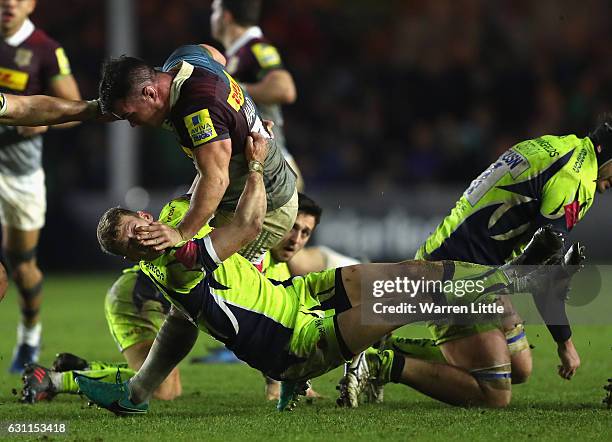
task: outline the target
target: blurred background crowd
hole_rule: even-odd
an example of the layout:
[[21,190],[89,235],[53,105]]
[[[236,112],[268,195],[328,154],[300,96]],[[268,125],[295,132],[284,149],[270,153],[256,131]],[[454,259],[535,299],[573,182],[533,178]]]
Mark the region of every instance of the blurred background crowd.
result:
[[[597,114],[608,109],[612,69],[612,3],[607,0],[383,0],[264,0],[263,32],[280,48],[287,69],[294,75],[298,90],[298,102],[284,108],[289,149],[302,169],[308,191],[315,194],[334,189],[350,189],[369,194],[410,191],[442,183],[463,188],[499,154],[518,141],[541,134],[587,133]],[[108,186],[106,127],[99,124],[84,124],[67,134],[52,130],[46,139],[45,160],[49,193],[48,228],[70,227],[71,220],[65,196],[76,191],[103,192]],[[99,67],[106,54],[106,33],[111,33],[103,1],[73,0],[52,1],[40,0],[32,20],[64,45],[84,97],[96,98]],[[188,42],[214,43],[210,36],[210,2],[205,0],[137,0],[137,55],[159,65],[174,48]],[[142,128],[139,184],[149,190],[173,188],[191,183],[194,168],[177,147],[172,135]],[[50,242],[59,247],[62,241],[42,238]]]

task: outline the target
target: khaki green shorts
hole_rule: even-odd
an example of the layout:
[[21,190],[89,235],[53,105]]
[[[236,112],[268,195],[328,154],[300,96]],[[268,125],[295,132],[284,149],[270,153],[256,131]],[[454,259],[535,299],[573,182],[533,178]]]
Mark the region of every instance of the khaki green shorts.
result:
[[[256,239],[243,248],[239,253],[248,260],[252,261],[257,258],[262,256],[268,250],[278,244],[294,225],[298,209],[298,199],[297,190],[295,190],[293,195],[287,203],[277,209],[267,212],[261,232]],[[211,224],[214,228],[229,224],[233,218],[234,212],[222,210],[217,210]]]
[[501,325],[499,323],[491,322],[467,325],[449,324],[439,324],[428,322],[427,326],[436,345],[440,345],[450,341],[463,338],[496,329],[501,329]]
[[347,301],[343,289],[338,294],[336,288],[336,268],[320,272],[309,274],[303,277],[292,278],[291,285],[286,287],[287,292],[295,295],[299,300],[301,306],[290,343],[290,352],[302,361],[292,365],[280,375],[283,380],[299,381],[310,379],[321,375],[337,367],[345,362],[339,347],[334,321],[335,308],[345,310]]
[[295,327],[290,346],[291,352],[303,361],[290,365],[281,375],[281,380],[296,381],[303,381],[317,377],[341,365],[345,362],[339,347],[334,324],[334,316],[325,316],[324,312],[319,311],[320,317],[314,317],[312,312],[305,314],[300,313],[298,320],[301,324]]
[[105,316],[111,333],[121,352],[137,343],[154,340],[166,317],[163,305],[159,301],[150,300],[144,301],[141,310],[136,306],[133,300],[133,293],[138,273],[134,272],[129,272],[123,274],[112,286],[107,293],[105,300]]

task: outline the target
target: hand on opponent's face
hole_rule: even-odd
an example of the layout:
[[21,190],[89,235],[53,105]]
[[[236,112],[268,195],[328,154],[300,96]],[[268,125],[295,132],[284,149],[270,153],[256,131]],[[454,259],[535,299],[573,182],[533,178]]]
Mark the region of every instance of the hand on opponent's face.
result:
[[135,228],[136,240],[139,245],[145,247],[150,247],[156,251],[161,251],[174,246],[183,240],[182,236],[178,229],[156,221],[154,221],[147,225],[142,225]]

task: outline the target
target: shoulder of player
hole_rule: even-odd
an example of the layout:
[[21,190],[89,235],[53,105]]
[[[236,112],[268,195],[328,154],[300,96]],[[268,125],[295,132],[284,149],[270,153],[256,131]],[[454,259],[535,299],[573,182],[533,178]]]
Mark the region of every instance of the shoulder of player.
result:
[[264,38],[254,38],[245,45],[248,49],[249,56],[254,58],[255,61],[263,68],[278,68],[282,66],[282,60],[278,48],[268,40]]
[[192,112],[206,108],[223,107],[225,104],[227,95],[229,91],[229,87],[223,79],[218,75],[203,69],[195,68],[192,74],[181,86],[179,97],[170,112],[170,119],[183,118],[186,111]]
[[55,40],[49,36],[46,32],[39,28],[36,28],[28,38],[24,41],[24,45],[39,47],[54,50],[62,46]]

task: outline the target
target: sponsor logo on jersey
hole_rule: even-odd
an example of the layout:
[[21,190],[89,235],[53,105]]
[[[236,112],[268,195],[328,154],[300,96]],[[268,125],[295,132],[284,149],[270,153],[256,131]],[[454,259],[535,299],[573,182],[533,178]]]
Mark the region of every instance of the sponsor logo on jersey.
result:
[[203,109],[184,117],[184,122],[194,147],[204,144],[217,136],[211,117],[210,117],[208,109]]
[[572,169],[575,173],[579,173],[581,168],[582,167],[587,154],[586,148],[582,148],[579,153],[574,164]]
[[227,100],[227,102],[234,110],[238,112],[241,108],[244,103],[244,94],[240,85],[234,80],[232,76],[225,71],[223,71],[229,81],[230,91]]
[[531,166],[524,156],[512,149],[510,149],[502,154],[497,161],[492,164],[477,178],[472,182],[468,189],[464,192],[464,196],[471,205],[475,206],[482,197],[491,189],[496,185],[499,180],[509,173],[514,180]]
[[534,141],[545,151],[548,153],[551,158],[559,155],[559,153],[557,149],[551,144],[547,141],[542,138],[536,138]]
[[262,68],[268,68],[278,66],[281,64],[281,59],[279,54],[276,48],[268,44],[262,43],[256,43],[251,48],[254,55],[258,62]]
[[58,63],[59,71],[59,75],[71,75],[71,69],[69,61],[67,57],[63,48],[57,48],[55,52],[56,58]]
[[24,91],[27,86],[29,78],[29,74],[25,72],[10,69],[6,68],[0,68],[0,87],[4,87],[12,90],[19,91]]
[[21,68],[23,68],[30,65],[32,59],[33,53],[31,50],[26,49],[22,48],[18,48],[16,52],[14,61],[16,65],[20,67]]

